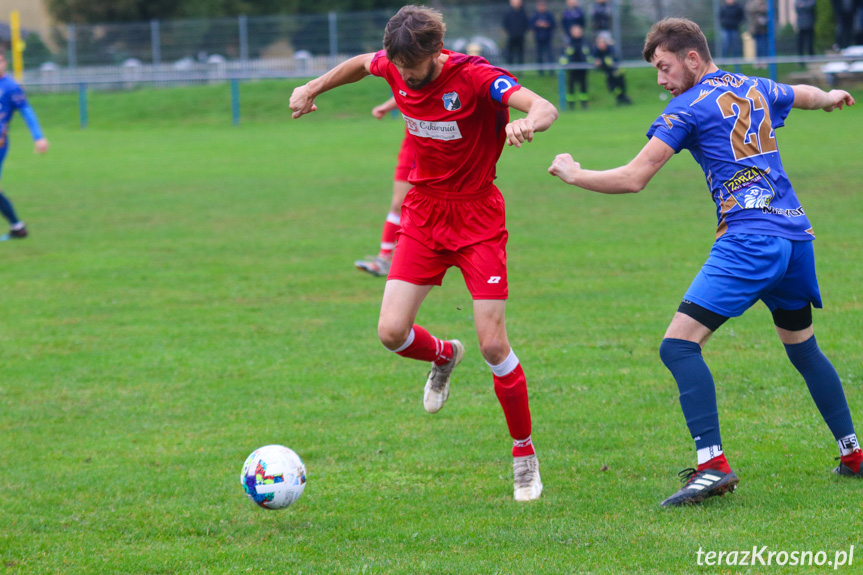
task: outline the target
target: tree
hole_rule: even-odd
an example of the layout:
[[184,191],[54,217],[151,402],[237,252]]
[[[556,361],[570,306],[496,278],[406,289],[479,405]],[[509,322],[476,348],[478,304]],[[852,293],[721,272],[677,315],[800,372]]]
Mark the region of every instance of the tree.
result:
[[177,17],[179,9],[184,2],[171,0],[46,0],[47,7],[52,16],[59,22],[74,24],[88,24],[131,21],[144,21],[154,18],[167,19]]
[[[300,0],[46,0],[47,9],[58,22],[74,24],[97,24],[119,22],[139,22],[154,19],[206,18],[235,17],[240,15],[259,16],[282,14],[298,14],[376,10],[381,9],[396,9],[405,4],[407,0],[320,0],[316,2],[304,2]],[[441,0],[430,4],[459,6],[469,4],[489,3],[489,0]]]

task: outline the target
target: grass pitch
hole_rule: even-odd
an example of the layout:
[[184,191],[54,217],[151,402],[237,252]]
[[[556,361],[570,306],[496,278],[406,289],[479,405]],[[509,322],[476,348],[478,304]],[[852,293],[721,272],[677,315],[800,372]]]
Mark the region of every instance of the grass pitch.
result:
[[[528,377],[535,434],[545,488],[542,500],[525,505],[512,502],[510,443],[488,369],[477,351],[468,293],[456,269],[427,300],[417,320],[439,336],[464,340],[469,354],[455,374],[450,403],[434,417],[420,406],[426,366],[391,356],[377,341],[375,326],[384,281],[355,272],[352,261],[375,250],[391,192],[391,177],[403,127],[397,120],[374,121],[368,111],[389,94],[382,81],[370,79],[318,99],[319,113],[289,122],[287,82],[243,85],[243,124],[231,128],[228,86],[91,95],[90,128],[77,130],[75,96],[45,95],[31,98],[53,147],[47,157],[34,157],[23,124],[16,120],[2,183],[32,232],[30,240],[0,244],[3,313],[0,325],[0,573],[293,573],[691,573],[748,572],[737,568],[698,566],[696,552],[768,548],[778,552],[860,550],[860,483],[832,476],[836,446],[760,305],[718,331],[704,353],[717,382],[724,445],[741,482],[737,493],[690,509],[661,510],[657,503],[677,489],[676,472],[694,463],[694,451],[677,400],[676,386],[656,353],[663,331],[712,244],[716,216],[701,172],[688,153],[674,159],[640,195],[610,198],[568,187],[544,172],[556,153],[568,151],[589,168],[609,168],[628,161],[644,144],[644,132],[662,108],[650,71],[631,72],[635,106],[617,110],[595,77],[592,109],[567,113],[531,145],[504,150],[496,180],[508,202],[511,339]],[[814,314],[819,342],[839,370],[856,420],[863,418],[863,321],[859,175],[860,109],[831,114],[794,111],[778,137],[785,165],[818,234],[816,249],[825,309]],[[306,460],[309,482],[301,501],[283,512],[262,511],[245,498],[238,480],[243,460],[255,447],[270,443],[288,444]],[[525,74],[524,84],[556,100],[553,81]]]

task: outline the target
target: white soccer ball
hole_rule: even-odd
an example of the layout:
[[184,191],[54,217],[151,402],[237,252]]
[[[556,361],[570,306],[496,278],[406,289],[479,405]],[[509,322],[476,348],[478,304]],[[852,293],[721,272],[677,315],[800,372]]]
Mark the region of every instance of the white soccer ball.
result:
[[286,508],[295,502],[303,493],[306,482],[306,474],[304,462],[292,449],[279,445],[267,445],[256,450],[250,454],[243,465],[241,483],[246,494],[252,501],[264,508],[273,510]]

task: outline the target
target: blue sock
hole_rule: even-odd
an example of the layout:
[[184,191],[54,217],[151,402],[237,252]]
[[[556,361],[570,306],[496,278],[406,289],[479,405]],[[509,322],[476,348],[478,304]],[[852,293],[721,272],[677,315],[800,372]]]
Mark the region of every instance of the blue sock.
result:
[[821,351],[814,335],[809,340],[798,344],[785,345],[786,352],[793,365],[802,375],[809,389],[810,393],[826,423],[837,440],[855,433],[849,409],[840,379],[833,365]]
[[16,224],[20,221],[17,216],[11,202],[8,199],[3,192],[0,192],[0,212],[7,221],[12,225]]
[[712,374],[703,359],[700,344],[684,340],[667,338],[662,341],[659,352],[662,361],[671,372],[677,384],[680,394],[679,399],[689,430],[696,444],[696,450],[721,444],[716,395]]

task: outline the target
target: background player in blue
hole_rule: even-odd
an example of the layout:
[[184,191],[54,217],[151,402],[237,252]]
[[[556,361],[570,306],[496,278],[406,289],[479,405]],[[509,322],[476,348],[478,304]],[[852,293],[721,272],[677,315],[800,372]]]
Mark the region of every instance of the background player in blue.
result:
[[[19,111],[29,129],[35,144],[34,152],[42,154],[48,150],[49,144],[43,135],[34,111],[27,101],[24,91],[14,79],[6,75],[7,67],[5,54],[0,50],[0,171],[8,149],[8,131],[9,123],[15,110]],[[0,188],[0,212],[10,225],[10,233],[0,236],[0,240],[25,238],[28,234],[24,222],[19,219],[10,200]]]
[[738,317],[760,298],[772,312],[776,329],[790,360],[804,378],[816,404],[839,445],[841,462],[835,473],[861,478],[863,461],[842,386],[834,367],[818,348],[812,326],[811,304],[821,308],[812,248],[814,233],[781,164],[774,129],[782,126],[791,108],[829,111],[855,103],[845,90],[824,91],[808,85],[789,86],[719,70],[713,63],[705,36],[694,22],[684,19],[666,19],[654,25],[647,37],[642,56],[658,70],[658,82],[675,97],[650,128],[646,147],[628,164],[608,171],[583,170],[568,154],[558,155],[548,170],[566,183],[602,193],[638,193],[675,153],[688,148],[703,170],[717,207],[717,239],[704,266],[688,290],[662,341],[659,355],[676,380],[687,425],[696,444],[698,467],[681,473],[687,484],[661,504],[667,506],[695,503],[733,490],[739,481],[722,451],[714,382],[701,353],[702,346],[729,317]]

